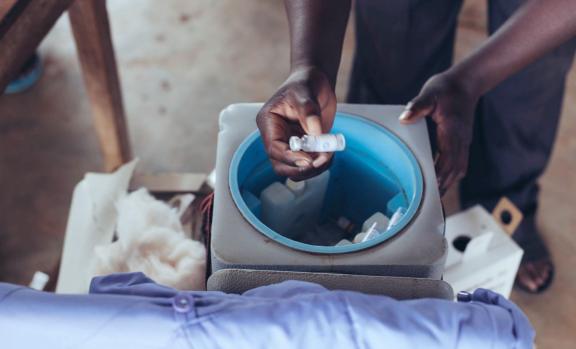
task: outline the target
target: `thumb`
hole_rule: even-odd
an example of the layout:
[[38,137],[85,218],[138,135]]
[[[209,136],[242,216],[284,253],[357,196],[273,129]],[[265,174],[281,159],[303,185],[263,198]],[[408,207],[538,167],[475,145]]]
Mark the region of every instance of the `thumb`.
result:
[[406,105],[404,112],[400,115],[399,119],[401,123],[408,124],[413,123],[429,115],[434,111],[436,103],[434,98],[430,95],[424,95],[420,94],[414,99]]
[[321,135],[322,133],[322,125],[320,117],[316,115],[309,115],[304,118],[304,123],[302,126],[306,133],[310,135]]
[[294,96],[294,100],[292,104],[295,108],[297,113],[300,124],[306,133],[310,135],[318,135],[322,134],[321,108],[315,97],[308,91],[300,91]]

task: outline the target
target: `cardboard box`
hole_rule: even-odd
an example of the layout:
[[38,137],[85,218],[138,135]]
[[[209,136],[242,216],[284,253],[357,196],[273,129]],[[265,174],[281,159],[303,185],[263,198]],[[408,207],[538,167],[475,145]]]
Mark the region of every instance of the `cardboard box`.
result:
[[478,288],[486,288],[499,293],[506,297],[509,297],[523,253],[522,249],[517,245],[493,216],[480,206],[476,206],[467,210],[449,217],[446,221],[446,229],[445,234],[449,247],[445,268],[444,278],[453,288],[456,293],[460,291],[472,291]]
[[[204,189],[205,174],[186,173],[173,173],[153,175],[133,174],[138,160],[134,160],[120,167],[115,173],[87,173],[82,181],[78,183],[74,189],[61,258],[56,289],[56,293],[86,293],[92,277],[96,276],[91,268],[95,259],[95,247],[111,244],[115,236],[117,217],[116,205],[119,200],[127,195],[130,189],[146,188],[158,198],[167,201],[175,198],[176,194],[186,193],[205,194]],[[187,229],[192,229],[190,222],[181,222],[186,235],[194,235]],[[190,201],[179,205],[183,207],[190,207]],[[181,218],[185,216],[183,212],[179,212]],[[178,196],[184,200],[184,196]]]

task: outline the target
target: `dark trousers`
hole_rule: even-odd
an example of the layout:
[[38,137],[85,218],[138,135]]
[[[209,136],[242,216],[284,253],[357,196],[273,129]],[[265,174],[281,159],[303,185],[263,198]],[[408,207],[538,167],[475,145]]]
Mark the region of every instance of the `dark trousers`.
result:
[[[464,208],[480,203],[490,211],[502,196],[508,197],[521,209],[526,217],[513,237],[524,248],[526,259],[537,259],[547,252],[536,233],[535,219],[539,187],[537,181],[548,163],[555,139],[563,97],[566,75],[572,63],[576,46],[576,40],[572,40],[555,50],[504,82],[483,97],[478,104],[473,141],[470,153],[470,163],[466,178],[460,183],[461,203]],[[457,20],[462,0],[356,0],[356,34],[357,44],[348,98],[349,103],[405,104],[417,95],[425,81],[434,74],[444,71],[451,65]],[[522,0],[488,0],[488,25],[490,34],[499,28],[523,2]]]

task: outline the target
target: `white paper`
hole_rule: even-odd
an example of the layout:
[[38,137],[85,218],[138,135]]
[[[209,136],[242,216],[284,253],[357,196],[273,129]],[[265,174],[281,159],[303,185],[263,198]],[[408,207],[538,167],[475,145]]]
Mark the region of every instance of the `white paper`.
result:
[[109,244],[113,238],[116,221],[116,211],[115,204],[117,200],[126,195],[130,180],[138,160],[136,159],[119,168],[116,172],[110,174],[88,173],[81,182],[77,184],[74,191],[67,225],[58,281],[56,289],[56,293],[87,293],[92,276],[88,267],[92,264],[94,257],[94,247],[105,244]]

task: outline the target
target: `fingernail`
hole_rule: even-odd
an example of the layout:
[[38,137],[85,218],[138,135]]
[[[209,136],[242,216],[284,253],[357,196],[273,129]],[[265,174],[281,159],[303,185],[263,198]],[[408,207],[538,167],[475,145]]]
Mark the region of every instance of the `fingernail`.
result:
[[327,160],[323,157],[319,157],[313,161],[312,165],[316,168],[320,167],[325,164]]
[[406,110],[399,116],[399,120],[402,121],[404,121],[409,119],[409,116],[411,111],[410,110]]
[[399,120],[404,121],[402,120],[406,120],[409,118],[410,114],[413,104],[412,102],[408,102],[405,107],[404,111],[402,113],[399,117]]
[[309,161],[305,160],[296,160],[295,163],[298,167],[304,168],[305,167],[309,167],[310,163]]

